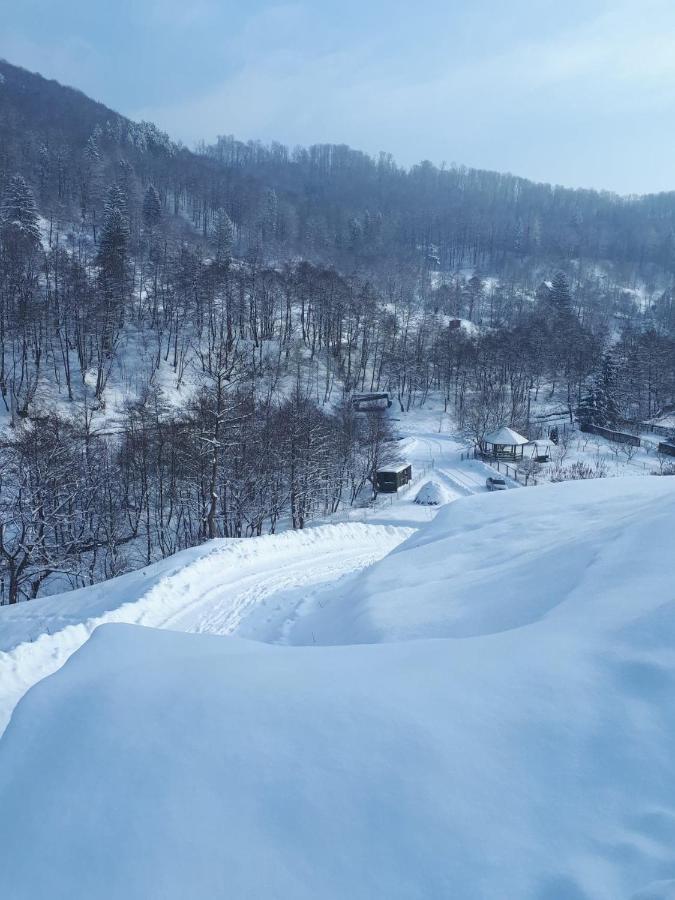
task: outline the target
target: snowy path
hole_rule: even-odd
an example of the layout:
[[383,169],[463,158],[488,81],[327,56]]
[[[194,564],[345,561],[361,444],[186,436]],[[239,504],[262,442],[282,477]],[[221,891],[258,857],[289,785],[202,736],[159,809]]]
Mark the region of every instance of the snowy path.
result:
[[[0,735],[4,730],[15,705],[33,684],[57,670],[90,636],[96,627],[104,623],[119,622],[194,632],[234,634],[255,610],[257,626],[267,633],[282,633],[284,623],[315,587],[361,569],[384,556],[412,533],[410,528],[352,523],[325,526],[249,540],[215,541],[138,572],[107,582],[105,591],[90,588],[0,610]],[[95,600],[83,605],[83,594]]]
[[[486,491],[485,483],[487,476],[496,474],[495,470],[478,460],[470,459],[462,460],[462,446],[449,435],[422,433],[413,435],[402,442],[401,451],[420,466],[429,468],[427,477],[436,478],[449,487],[460,497]],[[511,487],[519,486],[514,480],[506,478],[507,484]]]

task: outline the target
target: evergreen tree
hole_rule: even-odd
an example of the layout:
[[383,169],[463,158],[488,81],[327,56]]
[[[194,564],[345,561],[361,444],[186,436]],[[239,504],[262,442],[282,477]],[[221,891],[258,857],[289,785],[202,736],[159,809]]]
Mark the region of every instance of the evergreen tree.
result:
[[41,240],[38,222],[39,218],[33,195],[24,178],[17,174],[11,180],[0,213],[0,228],[3,241],[10,251],[15,251],[22,255],[30,252],[40,246]]
[[143,219],[145,224],[148,229],[152,229],[158,225],[160,221],[162,212],[161,200],[155,187],[151,184],[146,191],[143,202]]
[[213,242],[216,252],[216,259],[218,263],[225,263],[229,261],[231,257],[234,235],[234,227],[232,222],[226,211],[221,208],[216,211],[215,219],[213,229]]
[[476,311],[480,311],[481,306],[484,298],[484,285],[479,273],[475,272],[469,280],[467,284],[467,318],[473,322]]
[[104,283],[108,289],[121,288],[125,280],[129,235],[129,228],[127,220],[120,209],[116,206],[112,206],[106,213],[106,217],[102,231],[97,260],[100,267]]
[[105,206],[105,214],[106,220],[114,209],[118,210],[128,224],[129,219],[128,208],[128,201],[126,193],[119,183],[115,183],[109,190]]
[[549,298],[549,302],[559,311],[566,311],[571,309],[572,305],[571,295],[568,280],[566,276],[563,272],[559,271],[555,275],[552,282]]
[[577,418],[582,431],[587,429],[591,425],[601,424],[602,413],[601,412],[598,399],[598,393],[594,381],[592,381],[585,392],[582,395],[576,411]]
[[100,154],[95,137],[92,135],[88,140],[84,152],[85,159],[90,167],[100,162]]
[[598,405],[602,421],[600,422],[604,427],[615,428],[619,426],[622,420],[619,392],[619,378],[618,367],[614,356],[609,349],[603,356],[601,370],[597,385]]

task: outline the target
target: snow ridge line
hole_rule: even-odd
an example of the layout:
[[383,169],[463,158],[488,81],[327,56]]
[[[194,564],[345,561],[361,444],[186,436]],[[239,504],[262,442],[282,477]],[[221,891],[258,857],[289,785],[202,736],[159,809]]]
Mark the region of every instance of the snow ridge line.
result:
[[[370,525],[362,523],[339,523],[260,537],[255,539],[219,539],[213,542],[216,546],[201,557],[163,576],[139,596],[103,613],[80,622],[67,625],[52,633],[47,630],[34,640],[21,643],[8,651],[0,651],[0,738],[4,731],[14,708],[22,696],[36,683],[59,669],[73,653],[83,645],[99,625],[111,623],[134,624],[162,628],[191,605],[201,602],[200,582],[216,575],[226,586],[229,581],[234,591],[237,581],[246,575],[250,578],[261,565],[263,570],[278,561],[281,569],[289,554],[307,557],[308,564],[331,550],[338,551],[352,545],[361,557],[368,545],[375,549],[385,543],[399,542],[412,533],[412,529],[386,525]],[[46,618],[45,629],[50,626]]]

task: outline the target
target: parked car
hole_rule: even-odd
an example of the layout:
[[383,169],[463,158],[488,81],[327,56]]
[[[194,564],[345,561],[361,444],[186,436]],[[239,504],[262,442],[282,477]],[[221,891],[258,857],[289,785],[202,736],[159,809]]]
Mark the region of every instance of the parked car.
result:
[[503,478],[494,476],[489,476],[486,480],[486,486],[487,490],[491,491],[498,490],[503,490],[507,488],[506,482]]

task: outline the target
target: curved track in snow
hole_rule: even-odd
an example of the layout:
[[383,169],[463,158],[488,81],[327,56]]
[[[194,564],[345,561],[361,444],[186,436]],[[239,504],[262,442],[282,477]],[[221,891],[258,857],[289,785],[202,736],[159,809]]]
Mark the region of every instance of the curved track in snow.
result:
[[184,631],[234,634],[254,611],[257,625],[267,635],[281,634],[285,622],[316,587],[363,568],[386,555],[413,532],[410,528],[355,523],[330,525],[250,539],[214,541],[194,551],[178,554],[168,572],[166,562],[106,583],[98,609],[95,604],[87,609],[89,616],[82,617],[82,602],[75,592],[2,609],[0,625],[0,735],[4,730],[14,707],[31,686],[60,668],[101,623],[119,622]]

